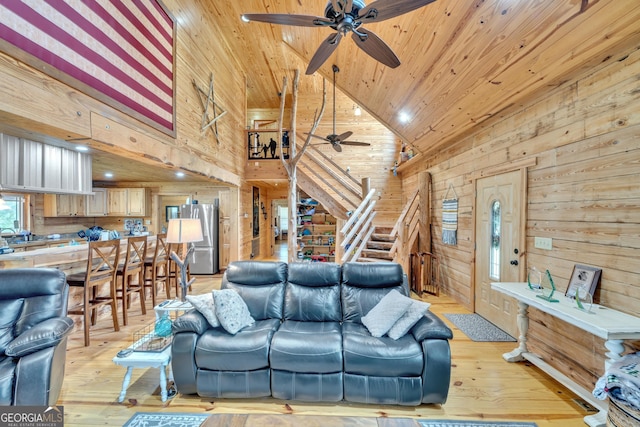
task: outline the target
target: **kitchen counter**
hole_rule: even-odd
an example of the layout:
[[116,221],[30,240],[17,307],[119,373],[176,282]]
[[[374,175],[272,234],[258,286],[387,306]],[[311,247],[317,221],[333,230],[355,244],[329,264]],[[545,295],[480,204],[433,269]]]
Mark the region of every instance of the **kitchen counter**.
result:
[[[22,241],[13,243],[9,243],[9,247],[13,248],[15,251],[26,250],[38,249],[43,248],[61,246],[66,246],[72,239],[66,238],[64,239],[47,239],[27,241]],[[76,241],[81,241],[83,240],[77,237]]]
[[[79,272],[86,271],[88,252],[88,245],[86,242],[76,245],[68,245],[69,240],[59,239],[61,240],[52,240],[28,242],[23,242],[23,248],[29,244],[33,247],[43,243],[49,246],[31,250],[0,255],[0,269],[30,267],[45,267],[56,268],[68,274]],[[147,252],[152,255],[151,251],[155,244],[156,236],[148,236],[148,247]],[[121,259],[124,259],[126,251],[127,240],[124,236],[121,240]]]

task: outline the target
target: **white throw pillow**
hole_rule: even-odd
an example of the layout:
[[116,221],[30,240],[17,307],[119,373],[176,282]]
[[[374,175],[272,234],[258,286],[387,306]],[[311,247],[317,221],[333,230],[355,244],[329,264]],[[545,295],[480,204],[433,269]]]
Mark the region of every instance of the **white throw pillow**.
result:
[[212,327],[219,327],[220,323],[216,315],[213,296],[210,292],[206,294],[198,295],[187,295],[186,298],[188,302],[190,302],[193,307],[204,316]]
[[425,314],[428,310],[431,304],[429,303],[415,300],[411,300],[412,302],[408,310],[398,320],[391,328],[388,332],[388,336],[393,339],[396,340],[404,336]]
[[366,315],[361,318],[362,324],[366,326],[373,337],[381,337],[386,334],[401,316],[408,310],[412,300],[394,289],[385,295]]
[[235,290],[229,289],[217,290],[212,291],[217,318],[224,329],[231,334],[235,334],[243,328],[254,324],[255,322],[250,313],[246,304],[242,298]]

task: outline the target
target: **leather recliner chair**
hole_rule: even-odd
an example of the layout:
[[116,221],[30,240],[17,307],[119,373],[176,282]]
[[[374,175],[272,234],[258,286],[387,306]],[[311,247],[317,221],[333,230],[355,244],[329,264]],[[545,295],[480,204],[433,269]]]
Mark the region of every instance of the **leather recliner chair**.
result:
[[74,325],[73,320],[67,317],[69,287],[64,273],[56,269],[38,268],[20,268],[14,269],[0,270],[0,406],[52,406],[56,404],[61,390],[64,374],[67,338]]

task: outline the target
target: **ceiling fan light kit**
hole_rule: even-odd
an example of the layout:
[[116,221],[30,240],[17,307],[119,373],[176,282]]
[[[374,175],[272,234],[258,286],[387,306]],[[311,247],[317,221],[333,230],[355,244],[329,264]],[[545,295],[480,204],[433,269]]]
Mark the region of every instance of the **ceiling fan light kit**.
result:
[[313,74],[329,57],[334,52],[342,38],[351,32],[352,39],[360,49],[376,60],[391,68],[397,68],[400,64],[400,60],[389,46],[374,33],[362,27],[362,23],[379,22],[407,13],[431,3],[436,0],[376,0],[367,6],[363,0],[329,0],[325,9],[324,17],[308,15],[280,14],[242,14],[242,20],[264,22],[273,24],[312,27],[330,27],[336,31],[323,41],[313,56],[306,71],[307,75]]

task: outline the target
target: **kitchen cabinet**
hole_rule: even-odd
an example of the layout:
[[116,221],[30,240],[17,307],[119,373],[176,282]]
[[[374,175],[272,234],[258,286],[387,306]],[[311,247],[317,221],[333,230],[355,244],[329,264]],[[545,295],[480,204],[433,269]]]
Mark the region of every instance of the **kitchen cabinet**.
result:
[[109,216],[136,216],[143,217],[147,215],[147,192],[145,188],[109,188],[107,191],[107,211]]
[[94,195],[87,195],[85,201],[85,213],[87,217],[105,216],[108,214],[107,203],[107,189],[103,188],[93,188]]
[[147,193],[145,188],[129,188],[128,191],[128,207],[127,216],[140,216],[144,217],[147,213]]
[[44,194],[44,216],[47,217],[85,216],[85,195],[57,194]]

